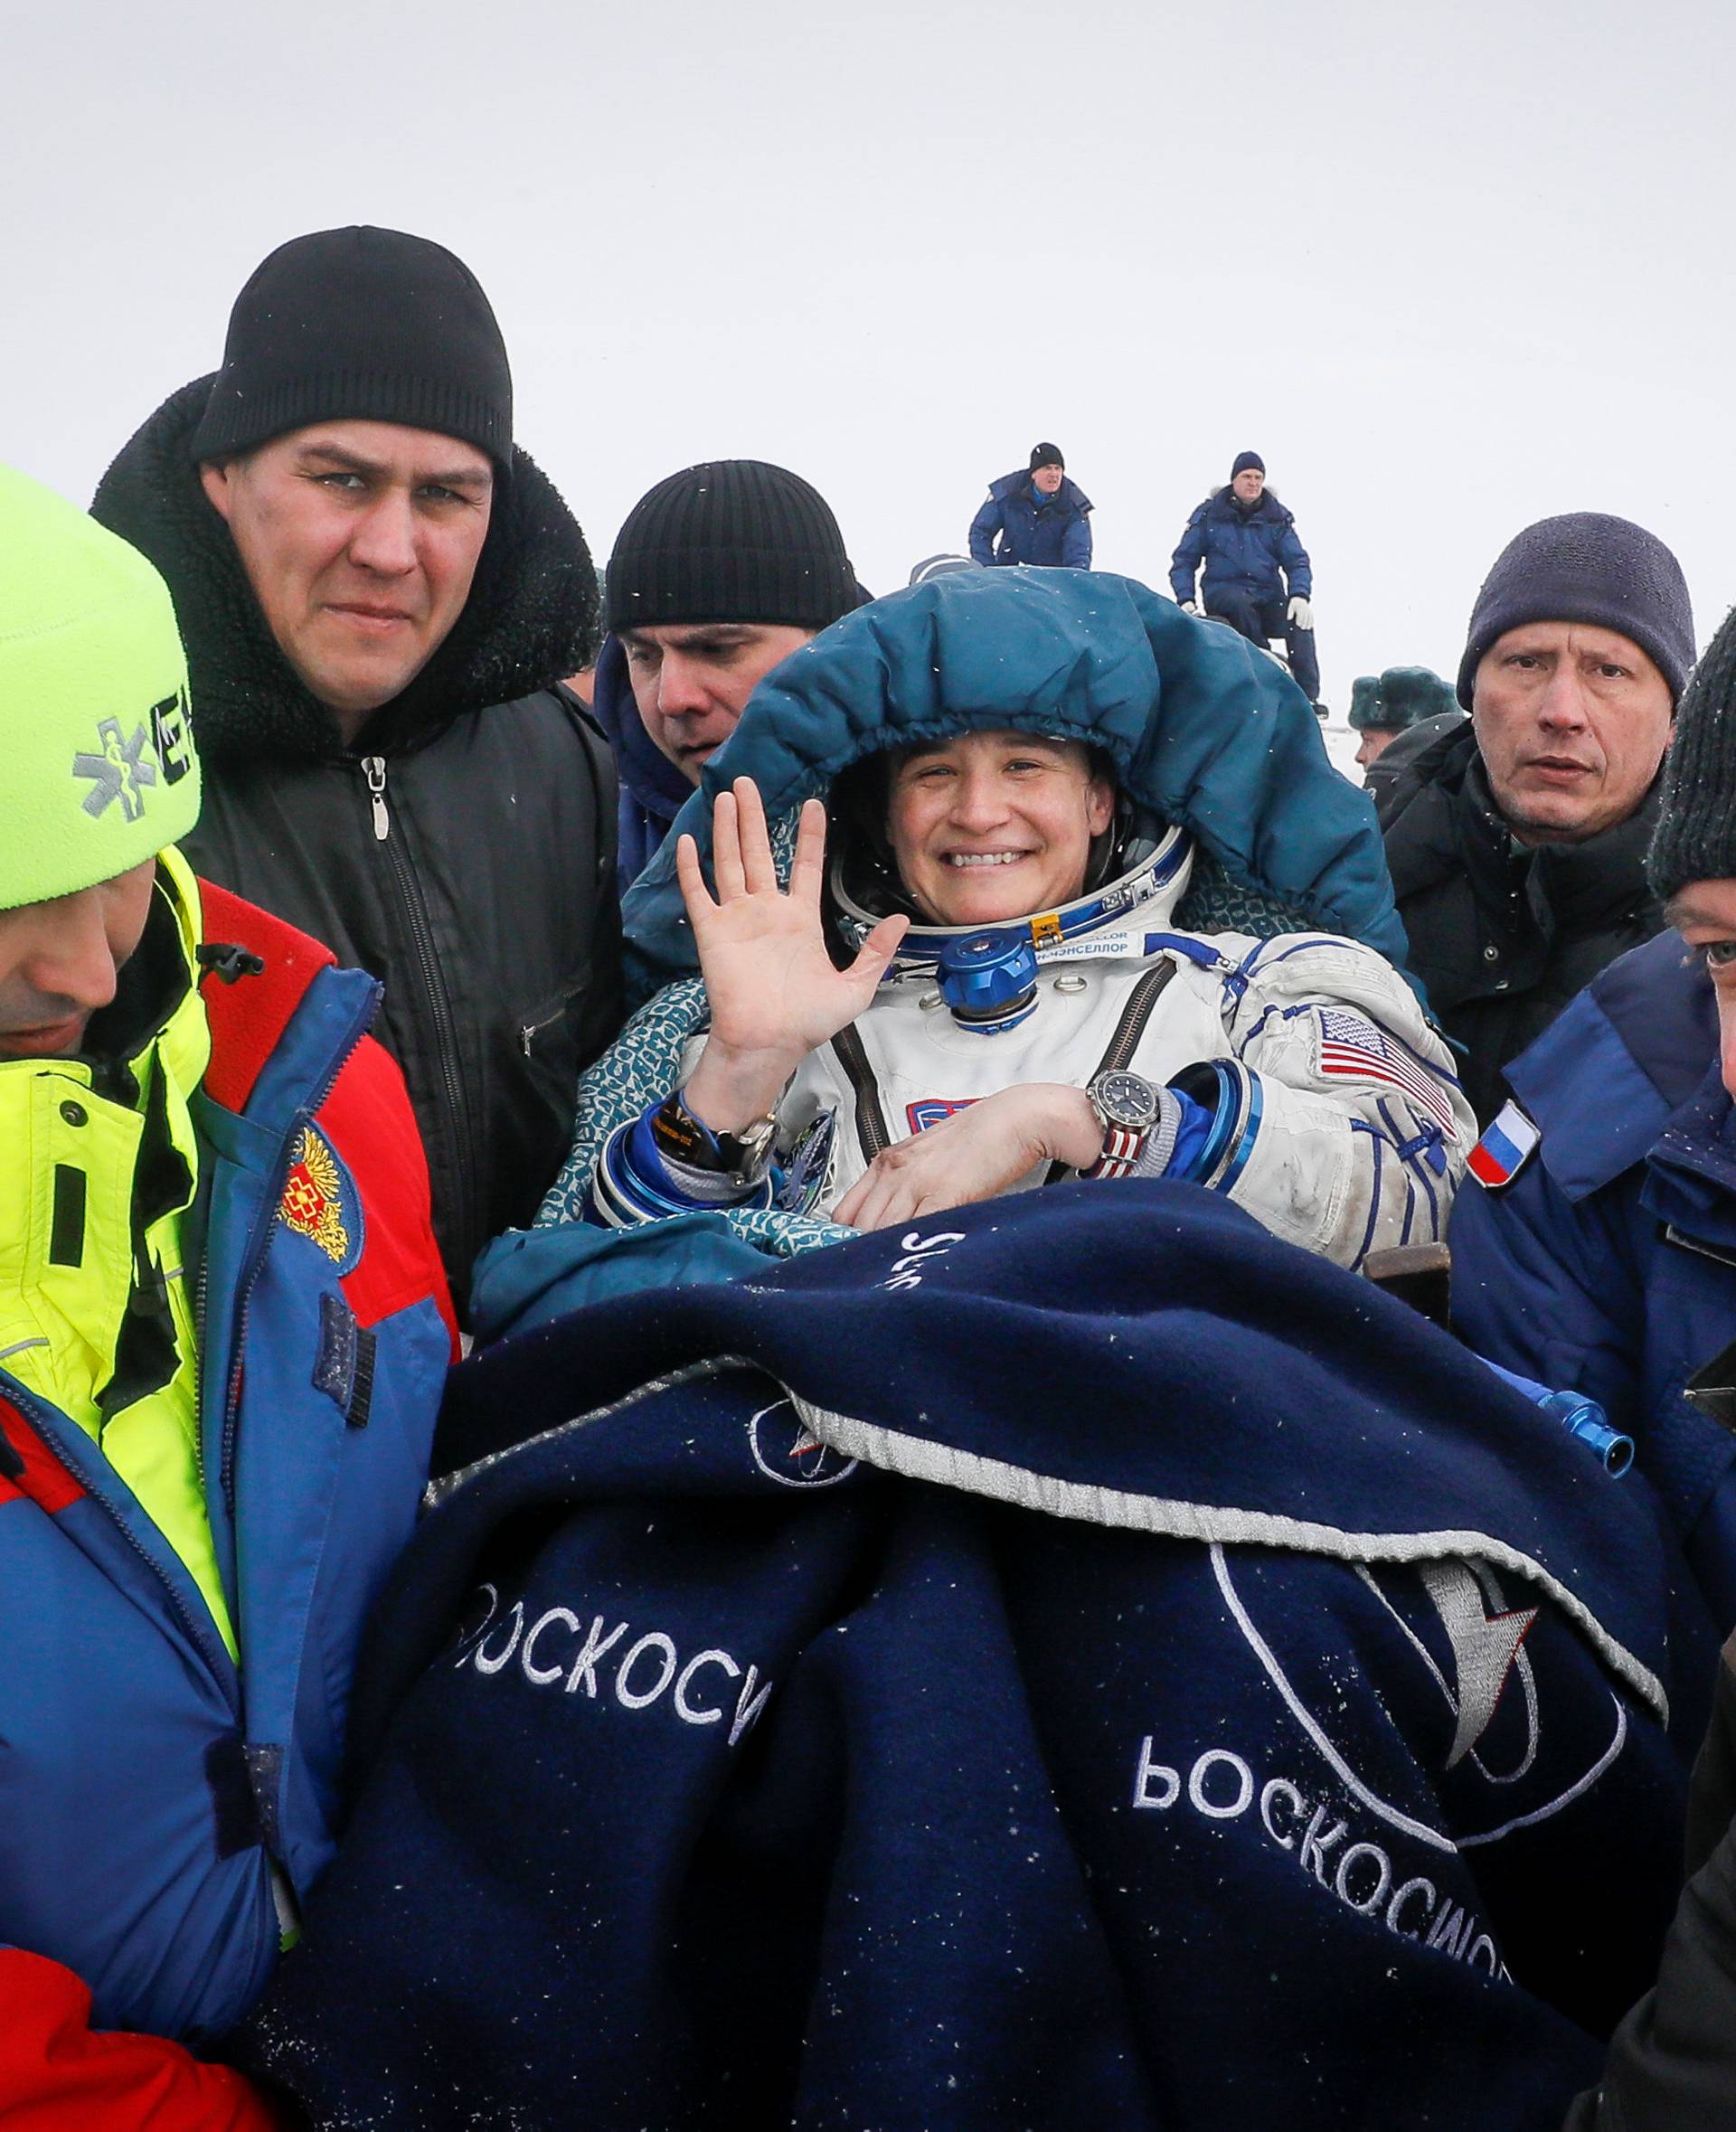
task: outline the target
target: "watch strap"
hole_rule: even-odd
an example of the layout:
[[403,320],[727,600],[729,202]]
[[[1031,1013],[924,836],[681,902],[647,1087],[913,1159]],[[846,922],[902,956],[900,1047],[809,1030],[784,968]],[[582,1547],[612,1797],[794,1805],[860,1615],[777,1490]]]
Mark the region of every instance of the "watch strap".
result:
[[651,1118],[652,1141],[660,1158],[677,1169],[722,1176],[746,1188],[762,1182],[769,1168],[776,1127],[776,1113],[771,1111],[739,1134],[715,1132],[688,1111],[678,1088],[660,1104]]
[[1103,1148],[1097,1161],[1080,1174],[1089,1178],[1115,1178],[1129,1174],[1144,1150],[1148,1136],[1147,1131],[1110,1123],[1105,1127]]
[[1150,1127],[1143,1131],[1111,1125],[1106,1127],[1104,1150],[1097,1162],[1079,1174],[1087,1178],[1117,1178],[1129,1175],[1156,1176],[1165,1174],[1177,1140],[1183,1118],[1182,1105],[1173,1091],[1165,1088],[1157,1090],[1157,1117]]

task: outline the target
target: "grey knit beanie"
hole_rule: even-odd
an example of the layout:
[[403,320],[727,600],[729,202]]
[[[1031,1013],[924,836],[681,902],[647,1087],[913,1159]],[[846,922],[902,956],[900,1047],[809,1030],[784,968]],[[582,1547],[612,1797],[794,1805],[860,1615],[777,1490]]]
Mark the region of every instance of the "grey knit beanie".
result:
[[1736,879],[1736,610],[1731,610],[1700,662],[1678,707],[1673,742],[1665,758],[1664,795],[1646,863],[1647,878],[1659,901],[1665,901],[1694,881]]
[[1510,629],[1537,621],[1580,622],[1606,627],[1627,637],[1645,649],[1668,682],[1673,703],[1679,698],[1694,659],[1694,634],[1688,589],[1677,559],[1657,537],[1629,521],[1604,514],[1575,513],[1540,521],[1516,535],[1498,558],[1477,597],[1458,679],[1458,701],[1470,711],[1476,668],[1490,647]]

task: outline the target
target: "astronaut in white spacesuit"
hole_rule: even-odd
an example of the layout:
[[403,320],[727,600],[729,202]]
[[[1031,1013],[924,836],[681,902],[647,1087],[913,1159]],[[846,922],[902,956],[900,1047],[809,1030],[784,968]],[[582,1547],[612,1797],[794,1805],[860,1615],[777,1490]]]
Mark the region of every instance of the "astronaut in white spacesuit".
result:
[[837,780],[830,868],[824,803],[804,806],[787,890],[780,885],[758,790],[744,778],[716,797],[711,891],[692,837],[682,838],[676,867],[707,994],[710,1029],[687,1046],[678,1088],[609,1137],[591,1175],[590,1220],[620,1227],[696,1207],[782,1206],[872,1229],[1075,1174],[1098,1181],[1164,1174],[1231,1196],[1280,1237],[1353,1268],[1382,1246],[1439,1240],[1476,1129],[1447,1051],[1401,976],[1373,948],[1326,933],[1194,935],[1173,929],[1194,858],[1188,833],[1143,815],[1118,794],[1108,757],[1077,741],[1013,730],[972,730],[870,756]]

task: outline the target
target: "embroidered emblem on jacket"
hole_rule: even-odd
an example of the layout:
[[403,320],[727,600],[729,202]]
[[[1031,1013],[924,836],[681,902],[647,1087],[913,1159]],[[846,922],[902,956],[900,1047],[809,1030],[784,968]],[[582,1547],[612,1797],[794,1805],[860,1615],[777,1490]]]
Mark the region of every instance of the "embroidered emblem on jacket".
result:
[[1539,1128],[1514,1102],[1509,1100],[1486,1129],[1471,1154],[1468,1165],[1471,1174],[1488,1190],[1500,1190],[1511,1184],[1535,1149],[1541,1138]]
[[317,1129],[304,1126],[282,1196],[280,1211],[287,1226],[312,1241],[344,1273],[352,1269],[361,1256],[361,1217],[358,1198],[333,1149]]
[[1318,1010],[1319,1071],[1323,1077],[1392,1085],[1435,1119],[1457,1141],[1458,1129],[1449,1096],[1420,1061],[1363,1016],[1335,1008]]
[[907,1104],[907,1118],[911,1134],[920,1134],[948,1118],[971,1107],[980,1099],[969,1098],[959,1099],[929,1099]]

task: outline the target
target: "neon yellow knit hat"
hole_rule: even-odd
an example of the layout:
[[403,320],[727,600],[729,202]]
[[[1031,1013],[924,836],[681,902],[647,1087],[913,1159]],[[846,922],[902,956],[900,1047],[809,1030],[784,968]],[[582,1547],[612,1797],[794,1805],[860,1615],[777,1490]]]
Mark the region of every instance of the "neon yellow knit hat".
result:
[[132,869],[190,831],[199,816],[201,783],[190,724],[185,658],[166,586],[140,553],[59,495],[11,468],[0,467],[0,910],[73,893]]

